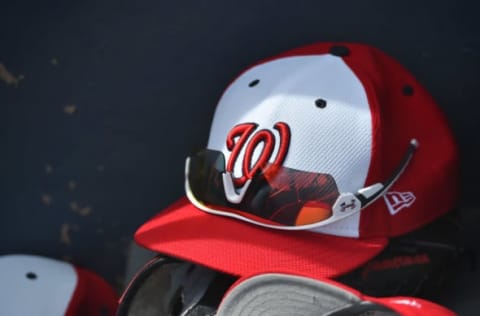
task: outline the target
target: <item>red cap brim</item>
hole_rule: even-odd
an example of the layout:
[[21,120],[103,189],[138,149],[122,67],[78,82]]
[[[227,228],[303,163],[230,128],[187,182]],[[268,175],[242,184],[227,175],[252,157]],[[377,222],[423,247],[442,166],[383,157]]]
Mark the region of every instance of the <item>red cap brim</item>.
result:
[[276,272],[296,274],[319,278],[327,278],[342,275],[360,266],[379,253],[387,245],[388,240],[384,238],[361,239],[331,236],[307,231],[282,231],[263,228],[229,218],[208,214],[196,208],[186,198],[182,198],[140,227],[134,237],[138,244],[153,251],[203,265],[216,270],[239,276],[270,272]]

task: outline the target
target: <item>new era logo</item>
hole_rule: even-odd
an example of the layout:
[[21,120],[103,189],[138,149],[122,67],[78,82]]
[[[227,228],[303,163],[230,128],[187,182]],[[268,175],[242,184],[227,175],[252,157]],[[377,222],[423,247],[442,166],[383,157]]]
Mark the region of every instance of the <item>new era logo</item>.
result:
[[389,211],[391,215],[395,215],[397,213],[402,209],[406,207],[410,207],[414,202],[416,198],[412,192],[388,192],[384,195],[384,199]]

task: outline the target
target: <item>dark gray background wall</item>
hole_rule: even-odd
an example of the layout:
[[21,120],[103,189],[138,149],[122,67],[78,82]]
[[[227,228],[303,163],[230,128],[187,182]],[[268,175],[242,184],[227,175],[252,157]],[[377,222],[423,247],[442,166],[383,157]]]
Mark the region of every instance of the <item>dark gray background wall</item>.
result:
[[[398,59],[427,87],[447,115],[460,146],[462,169],[462,200],[469,243],[475,246],[480,239],[474,232],[480,224],[478,202],[480,169],[479,160],[480,41],[478,16],[479,8],[475,1],[272,1],[142,1],[94,0],[72,1],[45,0],[41,1],[2,1],[0,5],[0,61],[14,78],[0,80],[0,136],[1,142],[0,175],[0,254],[28,252],[69,260],[94,270],[121,290],[131,236],[141,223],[183,194],[183,166],[186,155],[206,144],[210,120],[216,103],[226,85],[242,69],[257,60],[297,46],[318,41],[355,41],[374,45]],[[468,281],[444,303],[459,311],[475,302],[480,290]],[[480,281],[480,277],[467,275],[467,279]]]

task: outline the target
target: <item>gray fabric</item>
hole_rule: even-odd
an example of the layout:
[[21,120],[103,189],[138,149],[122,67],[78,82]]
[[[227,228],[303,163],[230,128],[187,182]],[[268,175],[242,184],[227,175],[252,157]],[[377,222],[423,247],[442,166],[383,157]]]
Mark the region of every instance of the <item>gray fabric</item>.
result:
[[198,265],[192,268],[187,277],[183,286],[182,296],[183,308],[182,312],[180,316],[189,316],[193,315],[192,312],[197,305],[205,294],[212,281],[216,275],[214,271]]
[[132,300],[132,304],[129,308],[127,316],[152,316],[169,315],[172,307],[171,305],[175,300],[175,296],[179,295],[183,283],[188,270],[191,265],[184,263],[173,263],[164,266],[164,267],[155,269],[149,277],[145,281],[135,294],[135,298]]
[[234,287],[227,295],[218,309],[217,316],[302,316],[311,316],[330,315],[335,312],[344,309],[361,302],[360,298],[347,291],[322,282],[307,278],[295,276],[279,274],[265,274],[248,279]]
[[[212,281],[216,275],[214,271],[206,268],[188,263],[181,262],[179,263],[170,263],[157,266],[149,272],[150,274],[144,279],[140,277],[141,286],[135,290],[134,296],[128,308],[126,316],[207,316],[215,314],[215,310],[211,307],[205,306],[197,306],[199,302],[205,294]],[[182,309],[179,315],[178,307]]]

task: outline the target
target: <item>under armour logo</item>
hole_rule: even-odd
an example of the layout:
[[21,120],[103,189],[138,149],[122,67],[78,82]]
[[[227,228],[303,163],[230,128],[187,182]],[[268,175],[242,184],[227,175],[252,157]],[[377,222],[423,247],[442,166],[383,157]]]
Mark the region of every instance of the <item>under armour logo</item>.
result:
[[406,207],[410,207],[414,202],[416,198],[414,194],[411,192],[388,192],[384,195],[384,199],[388,209],[391,215],[395,215],[396,214],[402,209]]
[[348,209],[353,209],[351,210],[355,209],[356,206],[355,199],[351,199],[350,201],[351,202],[347,204],[345,201],[340,204],[341,210],[341,212],[345,212]]

